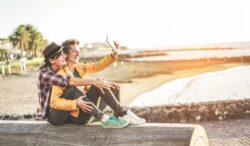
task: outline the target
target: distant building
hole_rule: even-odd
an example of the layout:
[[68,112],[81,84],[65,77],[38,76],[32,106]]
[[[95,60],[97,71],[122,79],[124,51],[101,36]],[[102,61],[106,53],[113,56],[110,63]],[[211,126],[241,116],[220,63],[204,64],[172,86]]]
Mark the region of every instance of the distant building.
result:
[[0,38],[0,50],[8,50],[6,51],[11,50],[13,50],[13,46],[12,45],[9,41],[10,40],[6,39]]
[[21,55],[21,51],[19,50],[15,50],[13,46],[9,41],[8,39],[0,38],[0,60],[9,59],[20,59]]
[[[90,43],[86,43],[82,48],[82,49],[87,50],[109,50],[110,48],[110,47],[107,43],[101,42],[94,42]],[[128,48],[125,46],[120,46],[120,49],[124,49],[124,50]]]

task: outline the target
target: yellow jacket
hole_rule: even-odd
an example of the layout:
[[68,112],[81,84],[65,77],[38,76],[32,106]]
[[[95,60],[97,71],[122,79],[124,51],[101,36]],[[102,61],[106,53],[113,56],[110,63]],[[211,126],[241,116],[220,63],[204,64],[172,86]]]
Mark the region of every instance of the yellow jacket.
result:
[[[64,110],[68,111],[72,111],[71,114],[72,116],[77,117],[78,117],[79,113],[79,109],[76,105],[76,99],[74,100],[70,100],[62,98],[60,98],[66,88],[60,87],[61,86],[52,85],[51,97],[50,102],[50,108],[53,109]],[[75,68],[77,68],[76,69],[82,78],[87,76],[89,74],[98,72],[104,69],[114,62],[114,61],[117,60],[110,55],[105,57],[104,58],[97,62],[85,64],[78,63]],[[67,65],[59,69],[57,73],[65,76],[71,75],[69,76],[73,77],[73,73],[70,70]],[[83,86],[79,86],[79,88],[84,89],[84,87]]]

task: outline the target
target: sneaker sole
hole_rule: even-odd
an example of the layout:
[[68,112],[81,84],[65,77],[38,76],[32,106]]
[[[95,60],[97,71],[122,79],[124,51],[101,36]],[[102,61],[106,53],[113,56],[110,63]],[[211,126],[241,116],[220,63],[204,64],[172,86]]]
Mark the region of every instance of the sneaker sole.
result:
[[[140,122],[136,122],[138,123],[134,122],[136,123],[129,121],[129,124],[132,125],[139,125],[147,123],[145,122],[147,121]],[[123,120],[128,120],[121,117],[118,117]]]
[[142,122],[138,123],[130,123],[130,125],[139,125],[147,123],[145,122]]
[[106,126],[100,125],[104,128],[112,128],[116,129],[123,128],[129,125],[129,122],[127,122],[127,123],[121,126],[115,127],[114,127],[110,125]]

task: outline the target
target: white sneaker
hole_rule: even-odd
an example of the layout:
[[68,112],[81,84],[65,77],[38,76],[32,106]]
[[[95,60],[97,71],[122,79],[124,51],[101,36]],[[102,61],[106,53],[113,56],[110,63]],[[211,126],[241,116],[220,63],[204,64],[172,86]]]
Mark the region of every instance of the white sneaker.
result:
[[126,115],[122,116],[124,117],[118,117],[121,119],[129,121],[129,123],[135,125],[142,124],[146,123],[146,120],[143,118],[141,118],[137,116],[130,110],[128,110]]

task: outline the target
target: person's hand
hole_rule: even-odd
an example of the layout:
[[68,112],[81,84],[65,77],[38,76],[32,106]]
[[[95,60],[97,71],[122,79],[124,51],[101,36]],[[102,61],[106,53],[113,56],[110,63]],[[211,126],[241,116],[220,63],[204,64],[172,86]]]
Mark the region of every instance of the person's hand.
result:
[[76,103],[77,107],[81,108],[84,112],[89,112],[93,109],[92,104],[94,103],[90,102],[87,102],[82,99],[86,96],[83,96],[79,97],[76,101]]
[[93,85],[100,89],[103,94],[106,93],[103,91],[103,87],[105,89],[110,89],[110,87],[109,83],[102,78],[98,79],[94,80],[94,81]]
[[111,88],[115,89],[119,89],[120,87],[118,83],[112,82],[108,82],[108,84],[109,84]]
[[119,52],[119,48],[120,46],[118,42],[114,41],[113,43],[114,43],[115,48],[112,48],[112,55],[111,53],[112,57],[116,57],[117,56]]

